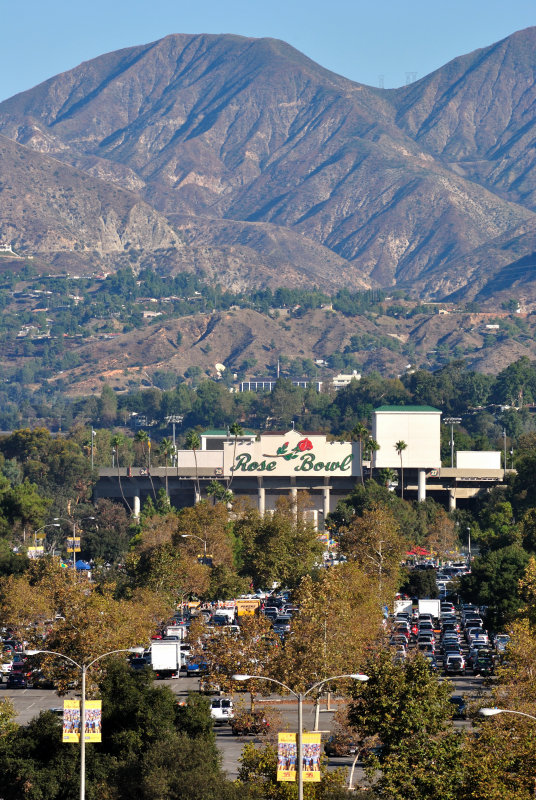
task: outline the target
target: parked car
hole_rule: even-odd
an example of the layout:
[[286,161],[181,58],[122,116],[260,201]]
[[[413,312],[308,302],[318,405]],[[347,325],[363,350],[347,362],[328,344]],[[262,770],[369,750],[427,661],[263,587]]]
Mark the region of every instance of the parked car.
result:
[[211,699],[211,707],[210,712],[215,725],[225,724],[234,718],[234,714],[233,699],[226,697],[220,697]]
[[467,714],[466,711],[466,705],[464,697],[460,695],[454,695],[449,698],[449,702],[452,704],[453,708],[452,715],[452,719],[466,719]]
[[8,675],[7,682],[7,689],[24,689],[28,688],[28,679],[24,674],[16,672],[12,672]]
[[359,742],[350,734],[343,731],[330,735],[324,745],[324,752],[329,757],[342,757],[350,755],[354,755],[358,752]]
[[270,728],[270,724],[262,709],[249,712],[243,712],[234,716],[231,720],[232,735],[257,735],[266,734]]
[[507,634],[497,634],[495,637],[494,646],[497,653],[504,653],[508,644],[510,640],[510,636]]
[[456,674],[465,674],[465,660],[461,654],[448,654],[445,659],[445,663],[444,668],[445,674],[449,675]]

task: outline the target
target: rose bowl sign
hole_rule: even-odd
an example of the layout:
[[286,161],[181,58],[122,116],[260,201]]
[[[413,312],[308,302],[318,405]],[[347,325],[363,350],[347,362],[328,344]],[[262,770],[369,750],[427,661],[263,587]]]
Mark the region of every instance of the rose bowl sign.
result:
[[305,435],[293,430],[283,434],[264,434],[255,442],[238,442],[236,448],[232,440],[224,444],[224,475],[244,476],[311,476],[315,474],[321,476],[336,475],[349,477],[359,475],[359,445],[351,442],[327,442],[325,435]]

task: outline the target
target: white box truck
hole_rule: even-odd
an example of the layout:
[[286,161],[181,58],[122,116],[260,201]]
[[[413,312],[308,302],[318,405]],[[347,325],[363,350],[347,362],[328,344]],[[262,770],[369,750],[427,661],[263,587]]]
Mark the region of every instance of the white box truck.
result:
[[400,613],[409,613],[411,616],[412,610],[412,603],[411,599],[396,599],[394,602],[394,614],[395,616]]
[[440,599],[419,599],[418,604],[418,612],[420,616],[424,614],[430,614],[433,618],[440,619]]
[[178,637],[182,642],[186,637],[186,630],[187,632],[186,626],[182,625],[168,625],[165,630],[165,636],[169,637],[174,636]]
[[181,646],[180,641],[153,641],[151,644],[151,665],[156,678],[169,678],[177,676],[179,672],[182,659],[181,656]]

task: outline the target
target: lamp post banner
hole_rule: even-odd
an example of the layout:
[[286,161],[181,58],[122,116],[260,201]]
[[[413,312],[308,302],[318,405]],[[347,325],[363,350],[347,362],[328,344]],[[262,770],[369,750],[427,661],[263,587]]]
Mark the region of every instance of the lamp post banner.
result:
[[296,781],[297,752],[296,734],[292,733],[278,733],[278,751],[277,774],[277,781]]
[[303,782],[320,782],[321,775],[320,771],[321,733],[304,733],[302,739],[302,744]]
[[64,700],[63,723],[62,742],[73,742],[78,743],[80,738],[80,704],[78,700]]
[[[80,742],[80,702],[77,700],[64,700],[63,725],[62,742]],[[101,742],[102,738],[101,734],[102,730],[102,715],[101,700],[94,701],[86,701],[85,706],[85,742]]]
[[86,742],[102,742],[102,706],[100,700],[90,700],[85,702],[85,738]]

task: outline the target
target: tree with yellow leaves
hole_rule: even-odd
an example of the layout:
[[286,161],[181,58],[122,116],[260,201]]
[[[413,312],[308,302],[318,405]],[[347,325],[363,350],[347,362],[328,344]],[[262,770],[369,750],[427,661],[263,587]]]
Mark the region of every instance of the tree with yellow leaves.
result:
[[366,573],[358,563],[351,562],[323,570],[315,582],[308,576],[303,578],[293,597],[301,610],[293,617],[291,634],[286,637],[284,644],[275,654],[274,668],[276,677],[296,691],[303,691],[309,683],[334,675],[354,673],[359,672],[369,649],[381,634],[382,613],[376,592],[376,577]]
[[[89,581],[86,576],[60,567],[58,562],[51,559],[43,559],[32,564],[27,572],[20,576],[10,576],[0,581],[0,622],[14,630],[16,636],[26,643],[26,648],[51,650],[71,658],[79,663],[87,663],[98,656],[109,651],[147,645],[158,623],[169,615],[170,608],[153,592],[146,589],[133,592],[131,599],[116,599],[114,585],[97,585]],[[52,676],[61,692],[79,678],[65,664],[52,656],[45,656],[43,660],[43,672]]]
[[400,563],[406,548],[406,543],[402,537],[397,521],[391,512],[383,506],[375,505],[371,509],[365,508],[360,516],[354,516],[348,525],[340,530],[340,545],[342,553],[359,565],[365,574],[375,579],[375,589],[373,593],[383,602],[391,599],[400,582]]

